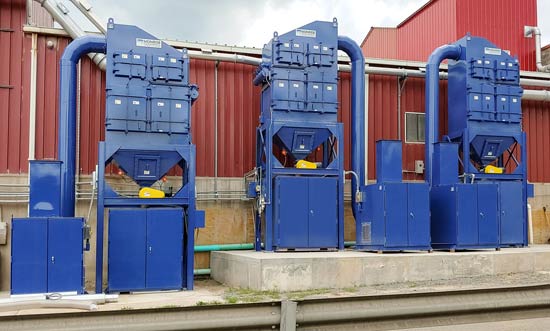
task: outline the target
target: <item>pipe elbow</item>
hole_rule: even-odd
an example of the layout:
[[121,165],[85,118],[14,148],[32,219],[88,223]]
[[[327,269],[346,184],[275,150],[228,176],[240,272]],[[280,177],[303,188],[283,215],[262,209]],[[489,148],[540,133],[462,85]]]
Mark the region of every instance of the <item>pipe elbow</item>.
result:
[[457,45],[450,44],[444,45],[439,47],[432,52],[428,59],[427,65],[440,67],[439,66],[444,59],[452,59],[456,60],[460,58],[461,52],[461,46]]
[[75,39],[66,47],[61,59],[61,61],[69,61],[73,63],[78,62],[81,57],[85,54],[94,52],[97,53],[106,53],[106,38],[104,37],[87,35]]

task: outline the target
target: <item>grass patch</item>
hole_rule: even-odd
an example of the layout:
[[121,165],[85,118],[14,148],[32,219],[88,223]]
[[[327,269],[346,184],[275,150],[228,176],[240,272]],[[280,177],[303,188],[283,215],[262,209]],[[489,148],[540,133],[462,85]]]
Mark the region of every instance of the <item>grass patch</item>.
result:
[[294,300],[299,299],[303,299],[310,296],[326,294],[331,292],[331,289],[317,289],[300,291],[284,292],[280,292],[276,290],[260,291],[244,288],[231,288],[225,291],[224,297],[225,301],[232,304],[237,302],[250,303],[269,301],[276,301],[284,299],[289,299]]

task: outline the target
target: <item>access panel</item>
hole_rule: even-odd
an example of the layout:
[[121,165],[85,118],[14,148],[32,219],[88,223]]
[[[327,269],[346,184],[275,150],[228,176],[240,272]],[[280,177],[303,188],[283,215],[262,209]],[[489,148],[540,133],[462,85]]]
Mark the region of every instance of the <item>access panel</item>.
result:
[[36,293],[42,293],[47,292],[47,257],[48,253],[46,248],[47,244],[47,218],[13,218],[12,223],[11,272],[11,294]]
[[183,247],[183,209],[179,208],[155,208],[153,209],[147,209],[147,234],[146,285],[147,289],[173,289],[182,287],[182,269]]
[[302,248],[307,247],[308,239],[308,216],[309,212],[308,199],[308,182],[306,177],[277,177],[275,180],[275,195],[277,199],[275,209],[275,231],[276,243],[279,248]]
[[412,247],[430,247],[430,220],[429,197],[429,189],[428,184],[422,183],[408,183],[407,188],[408,208],[407,212],[408,224],[408,245]]
[[386,216],[385,219],[385,227],[386,241],[385,246],[390,247],[406,247],[408,243],[407,205],[407,188],[406,184],[400,183],[385,183],[385,203],[384,208]]
[[455,186],[456,192],[456,204],[457,238],[457,245],[478,245],[478,226],[477,203],[476,185],[467,184],[459,184]]
[[47,244],[48,248],[48,292],[64,292],[77,290],[80,294],[83,290],[83,222],[83,218],[50,218],[48,221],[48,240]]
[[337,178],[327,178],[311,177],[309,180],[309,219],[308,221],[309,247],[325,248],[330,247],[337,247],[338,234],[337,196],[338,192],[337,187]]
[[497,190],[497,184],[484,184],[480,183],[476,185],[477,192],[478,222],[478,240],[480,245],[489,245],[493,246],[498,244],[498,214],[497,209],[498,205]]
[[146,256],[145,252],[146,246],[146,214],[145,209],[141,210],[137,209],[111,209],[109,212],[109,237],[108,282],[109,290],[126,291],[145,288],[145,278]]
[[523,202],[523,188],[521,182],[499,182],[500,208],[500,242],[504,245],[517,245],[522,246],[526,244],[525,241],[526,221],[524,213]]

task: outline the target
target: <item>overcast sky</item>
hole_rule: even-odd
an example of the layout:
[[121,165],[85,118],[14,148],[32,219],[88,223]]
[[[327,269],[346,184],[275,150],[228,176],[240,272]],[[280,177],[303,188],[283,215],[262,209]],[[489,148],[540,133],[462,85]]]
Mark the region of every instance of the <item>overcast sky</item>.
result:
[[[426,0],[115,0],[88,0],[96,13],[103,21],[112,16],[119,23],[137,25],[159,38],[195,41],[262,48],[275,31],[283,33],[314,20],[330,20],[337,16],[339,23],[339,34],[348,36],[360,43],[372,26],[395,26],[428,1]],[[541,13],[550,13],[550,0],[538,0],[538,24],[542,31],[544,45],[550,43],[550,19],[543,21]],[[67,0],[63,0],[72,12],[77,12]]]

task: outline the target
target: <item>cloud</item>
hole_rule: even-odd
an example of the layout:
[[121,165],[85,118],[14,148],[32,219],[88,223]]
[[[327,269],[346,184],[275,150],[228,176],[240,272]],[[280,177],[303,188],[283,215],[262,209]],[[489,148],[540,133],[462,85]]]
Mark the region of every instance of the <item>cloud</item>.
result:
[[[271,38],[274,31],[283,33],[314,20],[331,20],[336,16],[339,22],[339,34],[350,36],[360,44],[371,26],[395,26],[428,1],[426,0],[248,0],[118,0],[89,0],[98,16],[106,21],[110,16],[120,23],[136,25],[160,38],[174,39],[254,47],[260,47]],[[543,44],[550,43],[550,21],[542,20],[542,13],[550,13],[550,0],[538,0],[539,25],[543,33]],[[69,8],[73,6],[64,0]],[[87,28],[92,28],[88,23]]]

